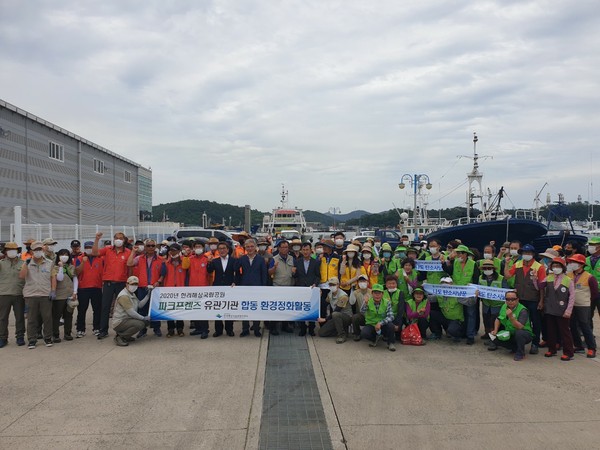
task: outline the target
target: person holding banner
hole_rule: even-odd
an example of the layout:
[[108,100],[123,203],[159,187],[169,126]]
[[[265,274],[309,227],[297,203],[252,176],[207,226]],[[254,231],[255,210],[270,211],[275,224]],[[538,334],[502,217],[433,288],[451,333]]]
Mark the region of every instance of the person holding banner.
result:
[[[302,258],[296,259],[295,263],[294,272],[295,286],[308,287],[315,287],[318,285],[320,278],[320,261],[312,257],[312,245],[308,242],[302,243],[301,252]],[[304,321],[300,323],[300,331],[299,336],[305,336],[307,331],[307,325]],[[308,332],[311,336],[315,336],[315,322],[308,322]]]
[[[524,359],[525,351],[525,346],[532,341],[533,332],[529,318],[529,314],[528,309],[519,303],[519,298],[517,292],[512,290],[505,293],[505,301],[499,312],[498,316],[495,321],[493,330],[489,333],[497,339],[492,339],[488,347],[488,351],[496,351],[499,345],[509,349],[515,352],[514,361],[520,361]],[[504,337],[499,333],[505,330]]]
[[352,306],[346,293],[339,288],[339,281],[337,277],[331,277],[328,281],[329,292],[327,296],[327,303],[331,306],[332,314],[324,319],[318,319],[321,325],[318,333],[320,337],[328,337],[337,336],[336,343],[343,344],[347,339],[347,332],[352,320]]
[[112,323],[113,329],[116,333],[114,340],[117,346],[128,346],[130,342],[136,341],[133,335],[146,328],[146,324],[149,320],[149,316],[143,316],[138,313],[139,309],[144,307],[150,298],[151,288],[147,293],[145,297],[140,301],[135,294],[139,285],[139,279],[135,276],[130,276],[126,282],[126,287],[118,294],[113,313]]
[[483,252],[483,258],[480,262],[480,267],[482,261],[487,260],[492,261],[495,267],[496,273],[500,273],[501,271],[502,260],[496,257],[495,254],[495,249],[494,245],[489,244],[484,247]]
[[[209,263],[207,268],[209,273],[214,273],[214,277],[213,286],[231,286],[235,284],[236,271],[237,265],[237,260],[231,256],[232,251],[228,242],[224,241],[219,241],[216,248],[219,256],[209,260]],[[233,321],[225,321],[215,320],[215,331],[212,337],[218,337],[222,335],[224,328],[229,337],[235,336],[233,329]]]
[[[288,240],[281,240],[277,246],[277,253],[269,263],[268,275],[272,278],[273,286],[294,286],[294,281],[293,275],[295,259],[289,252],[290,248]],[[293,330],[287,322],[269,321],[267,326],[268,326],[270,334],[279,335],[278,324],[280,324],[282,332],[293,333]]]
[[[257,254],[258,248],[256,242],[253,238],[249,238],[244,241],[244,246],[245,254],[237,260],[237,265],[235,270],[236,274],[236,285],[243,286],[266,286],[268,277],[267,268],[264,258]],[[249,330],[250,326],[249,321],[242,321],[242,331],[239,337],[244,337],[249,335]],[[260,325],[260,321],[253,321],[253,329],[255,337],[261,337]]]
[[[441,310],[430,310],[430,327],[432,334],[429,339],[434,340],[440,339],[442,335],[442,328],[445,330],[448,336],[454,338],[454,342],[460,342],[462,335],[462,331],[464,319],[463,305],[459,303],[457,298],[448,296],[438,295],[433,295],[428,298],[432,303],[437,302]],[[453,285],[453,280],[449,277],[445,277],[440,280],[440,284]]]
[[[188,279],[187,286],[210,286],[211,277],[208,271],[209,258],[212,259],[212,255],[209,251],[207,255],[204,250],[204,242],[197,240],[192,242],[192,249],[191,256],[183,258],[189,260]],[[194,322],[196,323],[196,328],[190,332],[190,335],[200,335],[200,339],[207,339],[209,334],[209,324],[208,320],[199,320]]]
[[[504,277],[497,272],[497,266],[493,260],[488,258],[480,261],[480,267],[482,274],[479,279],[478,285],[499,288],[508,288],[508,285],[504,279]],[[500,309],[504,304],[504,302],[482,298],[482,316],[485,332],[485,334],[481,336],[481,339],[490,339],[489,334],[494,328]]]
[[[189,267],[189,260],[183,261],[181,257],[181,246],[174,242],[169,248],[167,260],[162,263],[161,271],[161,275],[159,279],[161,286],[168,287],[177,287],[186,286],[187,270]],[[168,327],[167,336],[168,338],[173,337],[176,329],[179,337],[183,337],[185,335],[183,330],[184,326],[184,322],[180,320],[175,321],[171,320],[166,322]]]
[[383,285],[377,284],[372,287],[372,292],[371,296],[362,306],[360,311],[365,317],[365,325],[361,331],[361,337],[371,341],[368,346],[376,347],[380,340],[385,337],[386,339],[389,351],[395,351],[395,335],[393,322],[394,318],[391,302],[383,297]]

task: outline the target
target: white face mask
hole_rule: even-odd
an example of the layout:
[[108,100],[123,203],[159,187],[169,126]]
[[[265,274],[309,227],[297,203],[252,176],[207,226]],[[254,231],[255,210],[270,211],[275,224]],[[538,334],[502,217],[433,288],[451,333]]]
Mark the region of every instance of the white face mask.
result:
[[489,276],[490,276],[495,272],[492,270],[483,270],[484,275]]
[[179,258],[180,254],[181,253],[177,253],[173,254],[170,254],[170,255],[172,259],[176,259]]
[[48,245],[47,248],[48,252],[53,252],[55,248],[55,246],[53,245]]
[[391,289],[387,289],[389,293],[393,293],[398,289],[396,288],[389,288]]
[[323,252],[323,248],[321,247],[319,247],[315,249],[315,253],[318,255],[321,255]]
[[436,255],[438,253],[439,249],[436,247],[430,247],[430,252],[432,255]]
[[409,241],[407,240],[403,240],[402,243],[402,245],[406,247],[407,246],[409,246]]
[[259,247],[258,245],[259,251],[265,251],[267,250],[267,246],[263,245],[260,245]]
[[359,282],[358,284],[359,288],[364,290],[365,289],[368,287],[368,283],[366,282]]
[[217,245],[213,244],[212,244],[210,245],[209,246],[210,250],[213,251],[217,250]]
[[597,247],[592,245],[588,245],[588,247],[587,248],[589,253],[592,254],[596,253],[597,249]]
[[299,246],[292,246],[292,250],[295,252],[296,252],[300,251],[301,247]]
[[203,248],[197,248],[195,249],[194,250],[195,254],[198,255],[202,255],[204,251]]
[[145,246],[143,245],[138,245],[138,251],[140,252],[144,251]]
[[123,246],[123,240],[119,239],[115,239],[114,242],[115,247],[118,247],[119,248]]
[[338,286],[336,285],[332,286],[330,286],[330,291],[335,294],[338,290]]
[[342,239],[335,239],[335,245],[339,247],[343,245],[344,244],[344,240]]
[[533,257],[533,255],[527,254],[523,255],[522,254],[522,259],[525,261],[531,261]]
[[354,252],[347,252],[347,256],[349,259],[353,259],[356,253]]
[[563,271],[562,267],[554,267],[551,269],[554,274],[557,275],[561,274]]
[[581,268],[581,264],[575,263],[571,263],[567,264],[567,272],[574,272],[580,269]]
[[67,255],[61,255],[59,258],[59,260],[63,263],[64,263],[68,262],[69,258],[69,256]]
[[518,254],[518,250],[514,249],[510,249],[509,252],[511,256],[517,256]]
[[88,254],[88,256],[92,254],[92,249],[86,248],[84,251],[87,256]]
[[372,253],[363,253],[362,255],[364,260],[370,260],[372,255],[370,254]]
[[6,252],[6,256],[11,259],[15,258],[17,256],[18,252],[17,250],[7,250]]
[[490,253],[484,253],[484,259],[489,260],[491,260],[493,257],[494,256]]
[[38,259],[43,257],[44,253],[42,250],[37,250],[33,252],[33,256]]
[[127,287],[128,291],[132,293],[136,292],[136,291],[138,288],[138,286],[136,285],[128,285]]

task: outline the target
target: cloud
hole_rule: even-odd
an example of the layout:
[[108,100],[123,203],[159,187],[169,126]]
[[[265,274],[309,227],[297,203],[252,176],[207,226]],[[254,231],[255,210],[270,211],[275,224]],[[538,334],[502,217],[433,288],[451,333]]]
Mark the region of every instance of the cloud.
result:
[[130,2],[106,1],[96,5],[75,1],[22,3],[6,1],[0,31],[2,98],[153,169],[155,204],[191,197],[253,206],[266,211],[277,204],[280,185],[284,181],[296,206],[324,211],[331,207],[376,211],[413,205],[411,196],[397,188],[402,174],[426,173],[432,181],[431,207],[452,206],[464,202],[465,189],[450,190],[462,183],[472,164],[457,155],[472,155],[472,132],[479,134],[479,154],[494,156],[481,162],[485,183],[494,189],[504,186],[517,207],[527,207],[542,184],[549,179],[552,193],[564,192],[568,201],[588,192],[589,179],[598,175],[599,84],[598,80],[600,28],[595,2],[538,1],[376,2],[340,1],[274,2],[260,1],[164,2],[156,1]]

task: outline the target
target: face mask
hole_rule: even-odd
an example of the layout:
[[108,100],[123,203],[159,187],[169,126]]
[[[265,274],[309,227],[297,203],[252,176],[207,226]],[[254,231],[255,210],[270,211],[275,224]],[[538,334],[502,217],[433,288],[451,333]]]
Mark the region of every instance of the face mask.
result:
[[398,289],[396,288],[391,288],[387,289],[389,293],[393,293]]
[[323,248],[320,247],[315,249],[315,253],[318,255],[321,255],[323,252]]
[[123,240],[119,239],[115,239],[117,240],[114,240],[114,245],[119,248],[123,246]]
[[403,240],[402,243],[403,246],[407,246],[409,245],[409,241],[407,240]]
[[363,253],[362,255],[364,260],[370,260],[372,255],[370,254],[372,253]]
[[217,249],[217,245],[213,244],[212,243],[209,247],[211,251],[215,251]]
[[429,250],[432,255],[436,255],[438,253],[439,249],[436,247],[431,247]]
[[299,246],[292,246],[292,250],[295,252],[296,252],[300,251],[301,247]]
[[483,271],[484,275],[489,276],[490,276],[495,272],[492,270],[485,270]]
[[335,294],[338,290],[338,286],[330,286],[330,291]]
[[47,248],[48,252],[53,252],[55,248],[55,246],[53,245],[48,245]]
[[383,255],[383,257],[389,259],[391,257],[391,253],[389,252],[384,252]]
[[359,282],[358,285],[360,289],[366,289],[368,285],[368,283],[366,282]]
[[33,256],[38,259],[43,257],[44,253],[42,250],[38,250],[33,252]]
[[138,245],[138,251],[140,252],[144,251],[144,247],[145,249],[144,245]]
[[204,250],[201,248],[198,248],[194,249],[194,251],[196,255],[200,255],[203,254]]
[[395,253],[394,258],[398,259],[402,259],[406,257],[406,254],[402,252],[398,253]]
[[344,240],[342,239],[335,239],[335,245],[339,247],[343,246],[344,242]]
[[566,250],[565,248],[564,253],[565,255],[569,256],[573,254],[573,250]]
[[135,293],[138,288],[138,286],[136,285],[128,285],[127,288],[130,293]]
[[85,249],[84,251],[86,255],[90,256],[92,253],[92,249]]
[[69,256],[67,255],[61,255],[59,258],[60,262],[65,263],[69,260]]
[[551,269],[554,274],[557,275],[561,274],[563,271],[562,267],[555,267]]
[[525,261],[531,261],[533,257],[533,255],[526,254],[522,256],[522,259]]
[[173,254],[170,254],[171,258],[171,259],[175,259],[179,258],[180,254],[181,253],[177,253]]
[[597,247],[595,246],[589,245],[587,248],[589,253],[592,254],[596,253]]
[[16,257],[18,253],[18,251],[16,250],[7,250],[6,255],[7,257],[11,259]]
[[489,260],[491,260],[493,256],[491,253],[484,253],[484,259]]
[[514,249],[510,249],[509,252],[511,256],[517,256],[518,254],[518,250]]
[[356,253],[354,252],[347,252],[347,256],[349,259],[353,259]]
[[259,251],[266,251],[267,247],[268,246],[261,245],[257,248],[259,248]]
[[381,248],[381,244],[379,243],[375,243],[374,247],[377,249],[380,249]]
[[568,264],[567,265],[567,271],[570,272],[574,272],[580,269],[581,267],[581,265],[577,263],[570,263]]

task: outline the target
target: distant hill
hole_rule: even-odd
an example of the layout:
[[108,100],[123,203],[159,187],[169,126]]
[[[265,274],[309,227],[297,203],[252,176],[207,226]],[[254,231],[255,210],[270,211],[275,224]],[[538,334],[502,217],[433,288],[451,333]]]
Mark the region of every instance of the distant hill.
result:
[[327,215],[316,211],[311,210],[302,211],[307,222],[317,222],[322,224],[325,226],[331,226],[333,223],[333,219]]
[[324,215],[332,217],[332,218],[335,217],[336,222],[345,222],[354,219],[359,219],[364,216],[371,215],[371,213],[367,211],[361,210],[357,210],[344,214],[335,214],[335,216],[329,212],[325,213]]
[[[187,226],[202,226],[202,215],[206,213],[210,226],[221,222],[225,220],[227,226],[239,227],[243,227],[244,223],[244,207],[203,200],[185,200],[153,206],[153,221],[162,221],[164,216],[168,220],[181,223]],[[251,210],[251,219],[253,225],[260,224],[265,213],[257,210]]]

